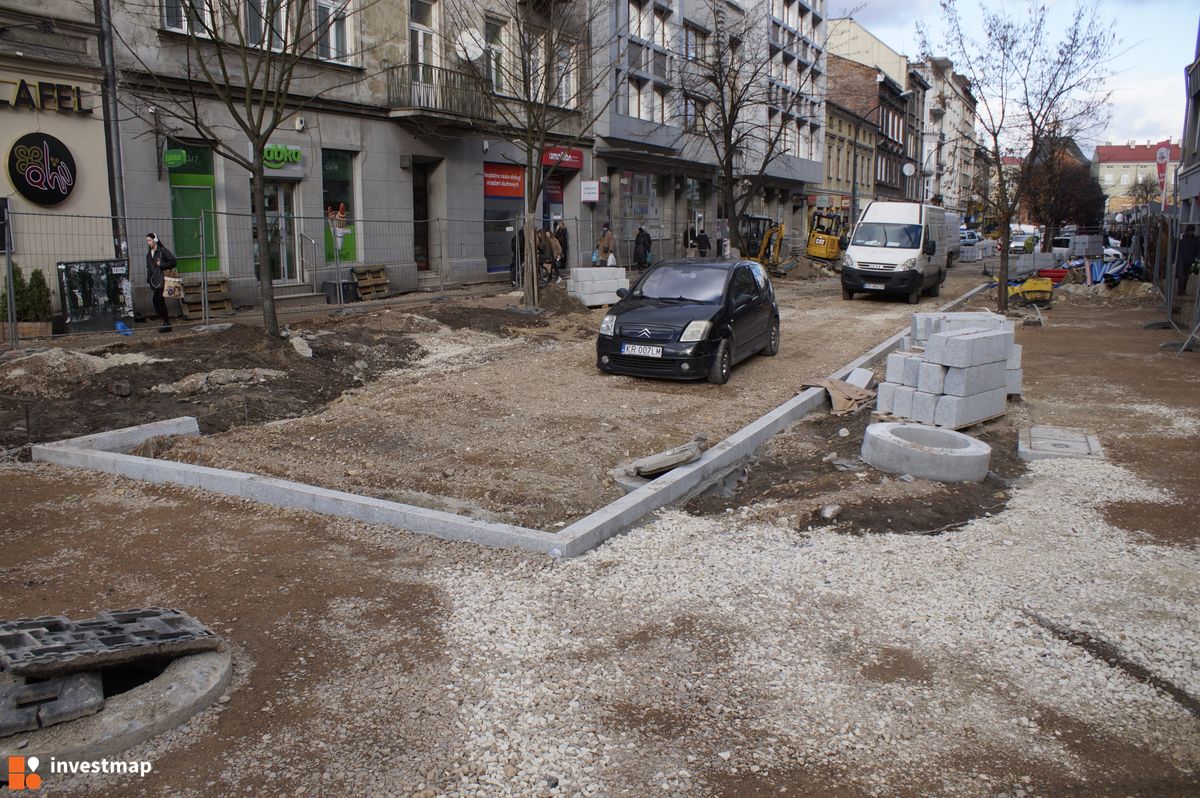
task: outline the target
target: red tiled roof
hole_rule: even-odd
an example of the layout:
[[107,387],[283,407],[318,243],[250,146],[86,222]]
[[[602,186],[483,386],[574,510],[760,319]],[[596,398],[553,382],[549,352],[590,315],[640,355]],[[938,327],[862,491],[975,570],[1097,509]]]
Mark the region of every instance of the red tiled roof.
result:
[[[1155,163],[1159,143],[1153,143],[1149,145],[1136,144],[1132,147],[1128,145],[1101,145],[1096,147],[1094,158],[1094,162],[1103,163],[1124,162],[1137,163]],[[1171,144],[1170,162],[1177,162],[1181,161],[1181,153],[1179,144]]]

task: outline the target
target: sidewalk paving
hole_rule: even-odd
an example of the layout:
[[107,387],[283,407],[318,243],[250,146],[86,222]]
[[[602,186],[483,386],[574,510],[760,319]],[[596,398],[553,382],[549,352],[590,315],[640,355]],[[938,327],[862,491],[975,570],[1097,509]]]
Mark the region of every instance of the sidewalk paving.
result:
[[569,563],[436,541],[383,528],[255,506],[242,501],[31,464],[3,466],[6,498],[0,509],[0,617],[47,614],[87,615],[101,609],[140,605],[181,607],[229,639],[238,669],[230,696],[180,729],[125,756],[153,760],[154,772],[143,781],[117,776],[53,780],[60,794],[529,795],[871,795],[1033,796],[1044,795],[1184,796],[1200,790],[1200,731],[1193,708],[1137,676],[1144,672],[1200,700],[1200,555],[1196,550],[1200,471],[1195,459],[1200,428],[1200,355],[1159,352],[1171,334],[1141,330],[1152,308],[1075,306],[1051,309],[1046,328],[1022,327],[1026,395],[1011,421],[1089,428],[1099,433],[1110,462],[1046,461],[1032,465],[1003,509],[942,535],[849,535],[749,521],[740,511],[700,519],[675,510]]

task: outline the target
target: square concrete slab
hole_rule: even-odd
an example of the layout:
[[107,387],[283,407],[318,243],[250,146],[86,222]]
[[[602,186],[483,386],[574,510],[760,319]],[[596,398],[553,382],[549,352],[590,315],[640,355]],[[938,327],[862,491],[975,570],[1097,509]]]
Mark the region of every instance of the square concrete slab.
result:
[[1076,458],[1096,460],[1103,460],[1105,456],[1098,437],[1082,430],[1038,425],[1020,429],[1018,443],[1018,456],[1025,461],[1054,458]]

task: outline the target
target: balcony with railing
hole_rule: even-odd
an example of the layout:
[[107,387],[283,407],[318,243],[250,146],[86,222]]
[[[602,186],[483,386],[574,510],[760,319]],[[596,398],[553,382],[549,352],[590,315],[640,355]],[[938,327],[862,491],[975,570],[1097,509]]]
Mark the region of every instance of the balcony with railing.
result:
[[386,71],[388,104],[393,118],[424,118],[451,121],[492,120],[493,114],[490,98],[479,77],[458,71],[421,64],[403,64],[389,67]]

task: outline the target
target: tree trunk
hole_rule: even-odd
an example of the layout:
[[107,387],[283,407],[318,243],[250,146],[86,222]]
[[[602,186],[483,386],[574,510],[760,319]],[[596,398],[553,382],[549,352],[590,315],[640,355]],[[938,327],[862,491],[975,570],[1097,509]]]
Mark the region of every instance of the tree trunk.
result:
[[256,244],[258,255],[258,274],[265,332],[268,337],[276,339],[280,337],[274,300],[272,275],[267,258],[270,234],[267,224],[265,205],[265,178],[262,154],[263,144],[255,146],[252,177],[252,190],[254,194],[256,233]]

